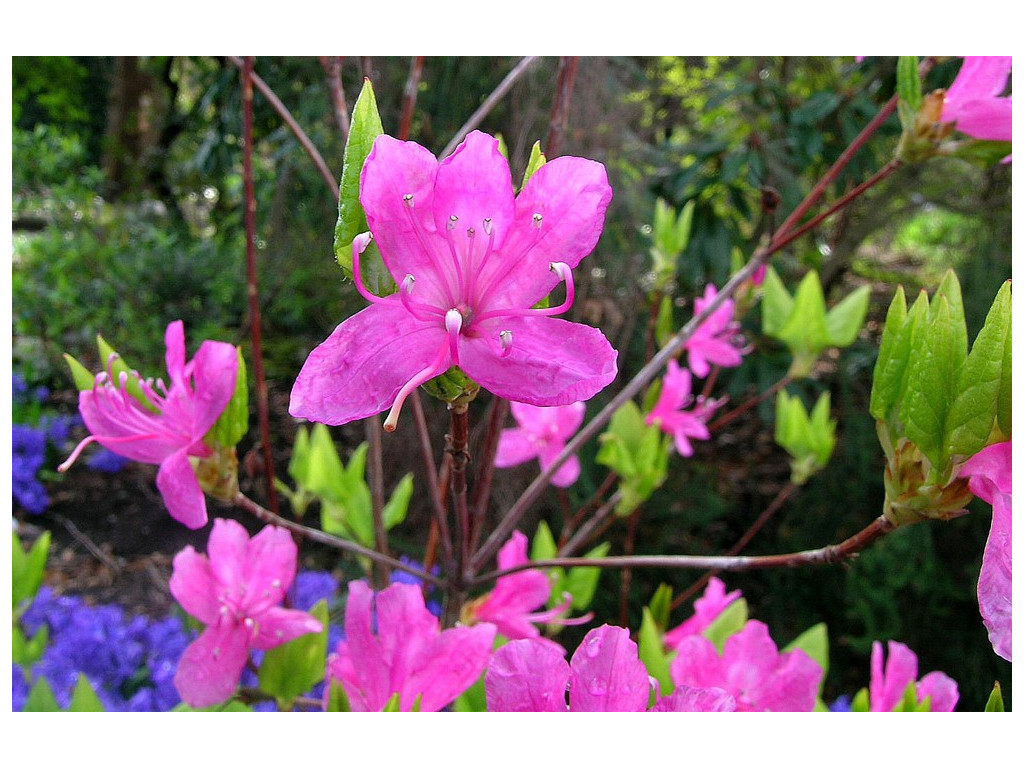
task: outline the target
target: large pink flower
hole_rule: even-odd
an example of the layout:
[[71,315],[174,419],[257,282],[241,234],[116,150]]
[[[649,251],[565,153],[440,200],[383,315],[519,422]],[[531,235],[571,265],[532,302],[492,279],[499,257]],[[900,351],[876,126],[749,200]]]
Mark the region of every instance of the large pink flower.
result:
[[959,698],[957,683],[942,672],[932,672],[917,682],[918,663],[916,655],[903,643],[888,641],[888,657],[883,670],[883,648],[880,642],[873,642],[871,655],[870,712],[890,712],[899,705],[909,685],[914,684],[918,704],[930,697],[931,701],[930,712],[952,712]]
[[[438,620],[425,607],[421,588],[397,582],[375,595],[364,581],[351,581],[345,615],[346,640],[340,641],[328,664],[328,677],[341,683],[353,711],[381,711],[395,694],[399,695],[400,711],[411,711],[416,705],[423,712],[438,711],[452,702],[479,678],[490,659],[496,628],[490,624],[440,630]],[[376,633],[372,630],[375,610]]]
[[676,684],[700,688],[719,687],[734,695],[738,711],[812,711],[816,702],[818,687],[823,675],[822,668],[801,649],[780,653],[771,638],[766,625],[751,619],[742,630],[728,638],[720,656],[713,644],[701,635],[690,635],[681,639],[677,646],[678,653],[671,665],[671,677]]
[[[590,398],[616,377],[616,353],[598,329],[550,317],[568,310],[574,297],[572,269],[595,247],[612,194],[602,164],[575,157],[558,157],[537,170],[517,198],[514,194],[509,167],[493,137],[473,131],[452,155],[439,162],[422,146],[379,135],[362,171],[360,199],[384,262],[400,291],[383,298],[366,291],[359,278],[359,257],[371,234],[359,235],[353,245],[353,269],[356,287],[371,305],[343,322],[307,359],[291,392],[290,414],[335,426],[391,409],[384,428],[394,430],[404,400],[419,385],[456,365],[484,388],[503,398],[540,406],[565,405]],[[561,282],[567,284],[564,303],[544,310],[531,308]]]
[[[538,458],[542,472],[552,463],[581,425],[585,414],[585,405],[581,401],[562,406],[543,407],[514,402],[511,405],[511,412],[519,426],[501,431],[495,462],[497,467],[511,467]],[[552,485],[567,487],[573,484],[580,474],[579,458],[573,455],[564,462],[551,478]]]
[[116,385],[110,372],[97,373],[93,389],[79,392],[79,410],[91,435],[81,442],[59,470],[67,470],[88,443],[97,442],[113,452],[135,461],[159,465],[156,482],[171,516],[193,530],[204,526],[208,521],[205,498],[189,460],[189,456],[206,457],[213,453],[203,440],[233,396],[238,364],[236,347],[222,342],[204,341],[193,359],[186,362],[183,322],[175,320],[165,330],[166,362],[171,384],[169,388],[161,381],[143,380],[133,372],[148,403],[147,407],[127,393],[128,373],[122,373]]
[[[688,355],[688,366],[698,378],[705,378],[708,374],[712,364],[724,367],[736,367],[742,363],[742,339],[739,335],[739,325],[734,319],[735,306],[733,300],[729,299],[723,302],[698,328],[683,346]],[[714,284],[707,284],[703,298],[697,298],[694,303],[694,315],[699,314],[718,295]]]
[[694,601],[694,615],[673,629],[666,632],[663,639],[667,649],[675,650],[684,637],[701,633],[711,625],[727,606],[741,597],[741,590],[736,590],[727,593],[723,582],[716,577],[712,577],[702,597]]
[[1012,532],[1011,528],[1012,498],[1012,440],[988,446],[966,462],[961,470],[961,474],[970,477],[969,486],[972,493],[992,505],[993,514],[990,532],[986,543],[978,585],[978,596],[980,611],[995,652],[1004,659],[1012,662]]
[[657,425],[665,433],[673,435],[676,449],[682,457],[694,454],[690,439],[708,440],[711,436],[706,424],[708,419],[718,406],[717,402],[698,398],[694,408],[688,411],[684,409],[694,401],[691,392],[691,374],[688,369],[680,367],[674,359],[668,362],[659,398],[655,406],[645,419],[648,425]]
[[[558,648],[534,639],[517,640],[504,645],[495,654],[484,677],[488,711],[551,712],[563,711],[610,712],[638,712],[647,710],[652,682],[639,656],[637,647],[624,628],[605,625],[589,631],[567,664]],[[671,696],[660,698],[651,711],[732,711],[737,707],[732,696],[719,688],[701,689],[680,686]]]
[[[556,608],[546,611],[536,611],[548,602],[551,591],[551,582],[547,574],[538,569],[527,569],[497,578],[494,590],[465,607],[464,615],[466,620],[472,622],[488,622],[495,625],[499,633],[510,639],[535,638],[540,635],[536,624],[545,623],[578,624],[590,620],[589,614],[579,619],[567,620],[560,618],[571,608],[571,596]],[[509,540],[498,552],[498,569],[507,569],[529,562],[527,551],[527,537],[519,531],[514,531]]]
[[1012,97],[1002,97],[1012,66],[1012,56],[969,56],[964,58],[961,68],[950,87],[946,92],[941,117],[942,122],[954,122],[957,130],[977,139],[1007,141],[1012,141]]
[[183,700],[192,707],[207,707],[224,701],[235,692],[251,649],[268,650],[304,634],[323,630],[320,622],[305,612],[279,607],[295,576],[297,564],[297,548],[289,532],[269,525],[251,539],[243,526],[233,520],[215,519],[208,543],[208,555],[198,554],[190,545],[175,556],[169,587],[174,597],[188,613],[206,625],[200,637],[188,646],[180,660],[174,683]]

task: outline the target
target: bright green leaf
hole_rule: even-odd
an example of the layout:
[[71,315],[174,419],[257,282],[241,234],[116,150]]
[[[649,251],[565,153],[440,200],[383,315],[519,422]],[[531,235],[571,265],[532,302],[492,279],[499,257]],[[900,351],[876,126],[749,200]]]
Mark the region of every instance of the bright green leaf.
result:
[[404,521],[413,492],[413,475],[409,473],[401,478],[383,509],[383,521],[386,529],[389,530]]
[[[572,608],[577,611],[585,611],[590,604],[596,591],[601,571],[598,567],[578,566],[569,569],[559,587],[561,591],[568,592],[572,597]],[[597,558],[604,557],[610,549],[610,543],[604,542],[585,554],[584,558]]]
[[307,692],[323,679],[325,672],[328,630],[328,608],[325,600],[319,600],[309,612],[323,625],[321,632],[302,635],[265,652],[259,671],[259,688],[279,699],[290,700]]
[[868,308],[870,296],[870,288],[866,285],[858,288],[843,299],[826,314],[826,324],[830,346],[841,347],[847,347],[855,340],[864,322]]
[[782,652],[788,652],[798,648],[802,650],[822,668],[823,672],[821,682],[822,686],[829,669],[829,647],[827,627],[823,622],[813,626],[801,634],[784,648]]
[[725,642],[729,637],[738,632],[746,625],[748,617],[748,606],[745,598],[741,597],[728,605],[703,632],[703,636],[714,644],[719,654],[723,651]]
[[530,157],[524,175],[521,188],[525,188],[530,179],[535,172],[546,163],[546,157],[541,150],[540,142],[536,141],[532,147]]
[[52,690],[45,677],[39,677],[35,681],[30,690],[22,710],[24,712],[58,712],[60,709]]
[[664,632],[667,627],[670,616],[673,593],[672,586],[661,582],[658,587],[649,604],[651,615],[660,631]]
[[70,704],[69,711],[74,712],[105,712],[103,706],[85,675],[80,673],[74,687]]
[[936,305],[922,334],[915,341],[908,368],[906,389],[899,415],[907,436],[931,462],[933,467],[940,469],[944,468],[943,437],[947,414],[951,405],[953,383],[958,372],[954,367],[954,353],[951,347],[954,336],[948,303],[944,295],[936,295]]
[[212,437],[219,445],[230,448],[235,446],[248,433],[249,419],[248,382],[245,362],[240,346],[237,350],[238,365],[234,392],[231,399],[211,430]]
[[985,712],[1004,712],[1005,708],[1000,685],[998,681],[994,681],[994,686],[985,706]]
[[649,609],[644,606],[642,616],[642,622],[638,637],[639,658],[646,668],[649,675],[655,678],[659,684],[661,696],[669,696],[674,690],[675,685],[670,672],[672,657],[676,654],[665,652],[662,634]]
[[94,388],[95,375],[87,369],[82,364],[69,354],[64,354],[63,356],[71,371],[74,383],[76,387],[79,391],[88,391]]

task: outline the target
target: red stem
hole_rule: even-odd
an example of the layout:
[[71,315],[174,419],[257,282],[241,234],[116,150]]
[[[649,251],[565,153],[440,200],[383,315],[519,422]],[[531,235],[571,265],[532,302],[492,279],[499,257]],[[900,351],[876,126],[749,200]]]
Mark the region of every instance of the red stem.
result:
[[413,60],[404,90],[402,110],[397,138],[404,141],[408,139],[412,118],[414,112],[425,56],[415,56]]

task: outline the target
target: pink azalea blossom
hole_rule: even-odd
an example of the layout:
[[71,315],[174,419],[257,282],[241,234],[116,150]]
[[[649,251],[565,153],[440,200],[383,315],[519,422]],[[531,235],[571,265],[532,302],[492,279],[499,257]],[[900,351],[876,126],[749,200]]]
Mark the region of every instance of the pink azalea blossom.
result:
[[725,608],[741,596],[741,591],[737,590],[727,593],[723,582],[716,577],[712,577],[702,597],[694,601],[694,615],[675,628],[666,632],[663,639],[667,649],[675,650],[685,636],[700,634],[712,624]]
[[279,607],[295,576],[297,564],[297,549],[289,531],[268,525],[251,539],[243,526],[233,520],[215,519],[208,543],[208,555],[200,555],[190,545],[175,556],[169,585],[171,593],[187,613],[207,625],[200,637],[188,646],[180,660],[174,683],[183,700],[192,707],[212,706],[228,699],[237,687],[251,649],[268,650],[302,635],[323,630],[320,622],[306,612]]
[[[652,685],[652,681],[638,655],[638,649],[625,628],[604,625],[589,631],[567,664],[558,648],[531,639],[517,640],[504,645],[495,654],[484,677],[488,711],[549,712],[638,712],[647,710]],[[661,698],[651,711],[732,711],[737,707],[732,696],[719,688],[701,689],[680,686],[671,696]]]
[[991,529],[986,543],[978,585],[978,595],[980,611],[995,652],[1004,659],[1012,662],[1012,532],[1011,528],[1012,498],[1012,440],[988,446],[966,462],[961,470],[961,474],[970,477],[969,486],[972,493],[992,505],[993,513]]
[[710,435],[706,422],[718,405],[717,401],[706,401],[702,398],[697,399],[695,407],[690,411],[683,410],[694,400],[691,394],[691,375],[688,369],[680,367],[675,360],[669,360],[658,401],[645,420],[648,425],[657,425],[665,433],[673,435],[676,449],[683,456],[690,456],[694,453],[690,439],[708,440]]
[[689,635],[679,641],[676,656],[671,665],[671,677],[676,684],[701,688],[720,687],[735,697],[737,711],[812,711],[816,702],[818,688],[823,675],[822,668],[801,649],[780,653],[771,638],[766,625],[751,619],[743,629],[726,640],[721,656],[713,644],[701,635]]
[[[712,364],[724,367],[736,367],[742,363],[742,338],[738,335],[739,325],[734,319],[735,304],[728,298],[698,328],[685,344],[683,349],[687,350],[689,367],[698,378],[705,378],[708,374]],[[699,314],[718,295],[714,285],[707,284],[703,298],[695,299],[694,314]],[[764,273],[759,270],[754,274],[763,281]]]
[[[497,467],[511,467],[538,458],[542,472],[552,463],[581,425],[585,414],[585,405],[581,401],[567,405],[544,407],[512,402],[511,412],[519,427],[503,430],[500,436],[495,462]],[[580,474],[579,459],[574,455],[564,462],[551,478],[552,485],[567,487],[573,484]]]
[[75,461],[87,444],[97,442],[113,452],[135,461],[159,465],[156,482],[171,516],[193,530],[204,526],[208,521],[205,498],[188,457],[209,457],[213,451],[202,441],[233,396],[238,364],[236,347],[222,342],[204,341],[193,359],[187,362],[183,323],[175,320],[165,330],[166,363],[171,383],[169,389],[162,381],[142,380],[133,372],[148,403],[148,408],[127,392],[128,373],[121,373],[116,386],[111,372],[97,373],[93,389],[79,392],[79,410],[91,435],[81,442],[59,469],[63,472]]
[[[617,355],[599,329],[551,317],[566,311],[575,297],[571,270],[595,247],[612,194],[602,164],[576,157],[559,157],[543,165],[515,198],[509,167],[493,137],[475,131],[448,157],[440,162],[422,146],[379,135],[362,171],[360,199],[382,258],[400,291],[385,297],[374,296],[359,279],[359,256],[369,243],[370,233],[358,236],[352,245],[355,286],[371,305],[343,322],[307,359],[291,392],[290,414],[335,426],[390,409],[384,429],[394,430],[404,400],[416,387],[456,365],[488,391],[506,399],[545,407],[589,399],[615,378]],[[562,281],[567,289],[564,303],[545,309],[532,309]]]
[[1012,141],[1012,97],[1002,97],[1012,66],[1012,56],[969,56],[964,58],[961,68],[946,94],[940,120],[944,122],[953,122],[958,131],[978,139],[1006,141]]
[[[909,685],[917,680],[918,662],[916,655],[903,643],[888,641],[888,655],[883,671],[883,648],[880,642],[873,642],[871,655],[870,712],[890,712],[899,705]],[[959,698],[957,683],[942,672],[932,672],[916,683],[916,696],[918,704],[931,697],[931,712],[952,712]]]
[[[571,609],[571,596],[567,596],[562,604],[549,611],[536,611],[548,602],[551,591],[551,582],[547,574],[538,569],[527,569],[497,578],[493,591],[466,606],[464,617],[467,622],[488,622],[496,626],[499,633],[510,639],[537,638],[540,634],[536,624],[547,623],[576,624],[589,621],[590,615],[571,620],[560,618]],[[527,551],[527,537],[519,531],[514,531],[509,540],[498,552],[498,569],[507,569],[529,562]],[[551,643],[563,653],[561,646]]]
[[[425,607],[421,588],[400,582],[393,584],[375,595],[364,581],[351,581],[345,613],[345,636],[328,662],[327,677],[341,683],[353,711],[381,711],[395,694],[399,695],[400,711],[438,711],[452,702],[479,678],[490,659],[496,628],[490,624],[440,630],[438,620]],[[372,630],[375,612],[377,633]]]

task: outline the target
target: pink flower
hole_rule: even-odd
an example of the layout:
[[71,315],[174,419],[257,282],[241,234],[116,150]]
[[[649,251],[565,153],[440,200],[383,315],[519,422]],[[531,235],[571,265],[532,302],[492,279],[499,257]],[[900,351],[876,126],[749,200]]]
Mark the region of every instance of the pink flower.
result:
[[822,668],[801,649],[780,653],[769,635],[767,625],[751,619],[742,630],[727,639],[721,657],[712,643],[701,635],[692,635],[682,638],[677,646],[678,653],[671,665],[671,677],[676,684],[701,688],[720,687],[735,697],[737,711],[812,711],[816,702],[818,687],[823,675]]
[[[503,398],[539,406],[565,405],[590,398],[616,377],[616,353],[598,329],[550,317],[568,310],[575,296],[571,270],[595,247],[612,194],[602,164],[575,157],[559,157],[543,165],[515,198],[509,168],[493,137],[473,131],[452,155],[439,162],[422,146],[379,135],[362,171],[360,199],[384,262],[400,291],[383,298],[366,291],[359,278],[358,256],[369,243],[370,233],[358,236],[352,245],[355,286],[371,305],[343,322],[307,359],[291,392],[290,414],[335,426],[391,409],[384,428],[394,430],[404,400],[419,385],[456,365],[484,388]],[[564,303],[547,309],[531,309],[561,282],[567,284]]]
[[[883,672],[883,648],[880,642],[873,642],[871,655],[870,712],[890,712],[899,705],[908,687],[916,681],[918,665],[917,657],[906,645],[893,641],[888,641],[888,658]],[[942,672],[932,672],[916,683],[916,696],[918,704],[931,697],[931,712],[952,712],[958,700],[958,684]]]
[[200,637],[188,646],[180,660],[174,683],[183,700],[192,707],[207,707],[227,700],[236,689],[251,649],[268,650],[302,635],[323,630],[320,622],[305,612],[279,607],[295,576],[297,564],[297,548],[289,532],[269,525],[251,539],[243,526],[233,520],[215,519],[208,543],[208,556],[198,554],[190,545],[175,556],[169,587],[174,597],[188,613],[207,625]]
[[[710,371],[711,364],[723,367],[736,367],[742,363],[742,339],[738,336],[739,326],[734,320],[734,302],[730,299],[723,302],[698,328],[683,347],[688,353],[688,366],[698,378],[705,378]],[[714,285],[708,284],[705,289],[704,297],[695,299],[694,314],[699,314],[718,295]],[[759,270],[755,275],[763,281],[764,273]],[[760,284],[755,280],[755,285]]]
[[966,462],[960,473],[970,477],[969,486],[972,493],[992,505],[993,513],[991,529],[986,543],[978,585],[978,595],[980,611],[995,652],[1004,659],[1012,662],[1012,537],[1011,533],[1012,491],[1012,440],[988,446]]
[[[488,711],[551,712],[577,711],[592,712],[638,712],[647,710],[652,682],[626,629],[607,625],[589,631],[573,655],[570,663],[566,663],[558,649],[532,639],[517,640],[502,646],[495,654],[484,677]],[[652,711],[731,711],[735,709],[734,697],[719,689],[697,689],[681,686],[670,696],[659,699]]]
[[205,498],[188,457],[209,457],[213,451],[202,441],[233,396],[238,364],[236,347],[222,342],[204,341],[193,359],[186,362],[183,322],[175,320],[166,329],[166,363],[171,383],[169,390],[160,379],[154,385],[151,379],[138,382],[148,404],[144,405],[126,392],[128,374],[122,373],[116,386],[109,371],[97,374],[93,389],[79,392],[79,409],[90,434],[58,469],[63,472],[75,461],[87,444],[97,442],[113,452],[132,460],[158,465],[157,486],[172,517],[193,530],[204,526],[208,521]]
[[673,435],[677,451],[683,456],[691,456],[694,452],[689,440],[694,439],[706,440],[710,438],[710,433],[706,425],[706,421],[718,406],[717,402],[698,398],[693,411],[682,410],[693,401],[691,394],[691,375],[688,369],[680,367],[675,360],[669,360],[658,401],[644,421],[650,425],[657,425],[664,432]]
[[[512,402],[510,411],[520,427],[503,430],[500,436],[495,462],[497,467],[510,467],[538,458],[542,472],[552,463],[581,425],[585,414],[585,406],[581,401],[562,406],[544,407]],[[551,478],[551,483],[562,488],[574,484],[580,473],[579,459],[574,454],[563,463]]]
[[[452,702],[479,678],[490,658],[496,628],[489,624],[440,630],[438,620],[426,609],[420,587],[396,582],[375,596],[369,586],[361,581],[351,581],[345,615],[346,640],[339,641],[336,652],[328,661],[327,677],[341,683],[353,711],[381,711],[395,694],[399,695],[400,711],[410,711],[415,707],[424,712],[438,711]],[[376,635],[372,630],[374,609],[376,613]]]
[[721,613],[725,608],[741,596],[741,591],[737,590],[726,593],[724,583],[716,577],[711,577],[703,596],[694,602],[694,615],[675,628],[666,632],[663,639],[667,648],[671,650],[677,648],[682,639],[687,636],[701,634]]
[[955,122],[956,130],[978,139],[1012,141],[1012,97],[1002,97],[1012,66],[1012,56],[969,56],[964,58],[961,68],[950,87],[946,92],[941,117],[941,122]]
[[[488,622],[495,625],[499,633],[510,639],[537,638],[540,634],[536,623],[578,624],[590,620],[590,615],[571,620],[559,619],[571,608],[571,597],[567,597],[563,604],[549,611],[535,611],[547,603],[551,592],[551,582],[547,574],[538,569],[526,569],[497,579],[494,589],[483,597],[467,605],[464,614],[466,622]],[[500,549],[497,557],[499,569],[505,569],[528,563],[527,536],[515,530],[506,544]],[[560,645],[550,643],[563,653]]]

